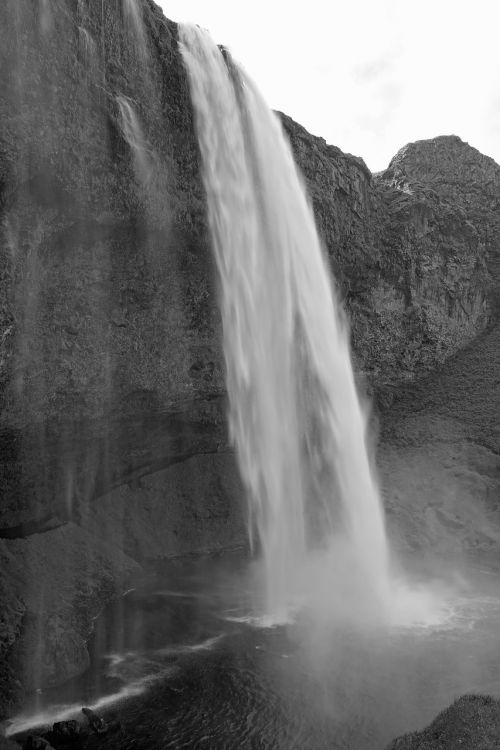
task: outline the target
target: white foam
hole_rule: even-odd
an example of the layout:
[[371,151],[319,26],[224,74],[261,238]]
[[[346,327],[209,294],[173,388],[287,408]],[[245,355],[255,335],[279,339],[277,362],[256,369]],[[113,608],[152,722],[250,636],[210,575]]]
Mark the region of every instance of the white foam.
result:
[[[81,719],[81,713],[82,703],[74,703],[72,704],[54,705],[47,709],[29,714],[20,714],[12,719],[12,724],[8,727],[7,735],[11,736],[21,732],[25,732],[35,727],[48,726],[56,722],[72,719]],[[173,675],[177,671],[171,667],[166,667],[151,675],[144,676],[125,685],[118,691],[101,697],[86,706],[97,712],[108,707],[145,693],[152,684]],[[116,659],[117,655],[112,656]]]
[[291,611],[280,614],[251,614],[251,613],[239,615],[223,615],[222,618],[227,621],[236,623],[245,624],[255,628],[270,629],[287,625],[292,624],[295,618]]
[[180,644],[173,646],[164,647],[155,651],[155,654],[163,656],[175,656],[180,654],[200,652],[203,651],[211,651],[221,640],[224,636],[224,634],[219,634],[219,635],[208,638],[198,643],[190,644]]

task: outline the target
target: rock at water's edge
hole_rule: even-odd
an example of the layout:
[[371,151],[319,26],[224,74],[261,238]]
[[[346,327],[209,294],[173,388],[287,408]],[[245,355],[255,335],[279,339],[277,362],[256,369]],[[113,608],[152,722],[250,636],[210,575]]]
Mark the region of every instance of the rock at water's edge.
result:
[[489,696],[477,695],[467,695],[460,698],[443,712],[424,730],[405,735],[393,741],[385,750],[493,750],[500,747],[500,701]]

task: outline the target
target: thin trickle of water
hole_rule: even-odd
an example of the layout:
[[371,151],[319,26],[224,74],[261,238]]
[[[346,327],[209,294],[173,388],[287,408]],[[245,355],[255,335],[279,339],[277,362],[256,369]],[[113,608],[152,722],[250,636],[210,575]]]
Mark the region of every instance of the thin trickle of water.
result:
[[151,183],[153,167],[150,150],[148,146],[138,117],[131,102],[125,96],[117,96],[117,101],[120,112],[121,125],[124,136],[132,151],[134,163],[134,169],[139,180],[143,185],[147,185]]
[[335,296],[305,190],[279,122],[246,75],[222,54],[206,32],[190,25],[180,29],[181,49],[188,71],[202,156],[210,225],[221,284],[221,304],[230,411],[230,430],[250,500],[251,529],[256,528],[265,564],[269,607],[275,614],[282,614],[296,594],[296,586],[308,569],[310,549],[317,545],[343,551],[329,559],[349,577],[351,587],[384,603],[389,591],[389,557],[379,491],[368,456],[366,440],[367,420],[357,395],[350,358],[347,332]]
[[79,40],[79,50],[82,61],[89,71],[95,70],[97,59],[97,51],[95,42],[90,33],[87,29],[81,26],[78,26]]
[[[137,184],[137,194],[142,203],[149,221],[153,222],[157,226],[161,226],[164,231],[168,231],[171,210],[169,190],[169,181],[170,177],[168,165],[164,163],[162,156],[148,142],[133,104],[129,99],[123,96],[118,96],[117,100],[120,116],[120,125],[125,139],[131,150],[133,166]],[[158,263],[154,256],[150,256],[150,261],[154,264]]]
[[147,55],[147,45],[142,14],[137,0],[122,0],[125,22],[128,29],[135,38],[138,53],[141,58],[145,59]]
[[53,24],[53,15],[52,11],[51,0],[39,0],[39,27],[43,35],[50,32],[52,28]]

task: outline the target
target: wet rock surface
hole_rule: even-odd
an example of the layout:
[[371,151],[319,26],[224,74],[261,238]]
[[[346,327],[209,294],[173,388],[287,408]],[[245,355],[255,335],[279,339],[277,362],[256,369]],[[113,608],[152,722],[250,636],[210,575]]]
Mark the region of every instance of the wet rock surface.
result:
[[[6,0],[0,7],[0,487],[0,715],[11,713],[23,690],[58,683],[86,669],[92,621],[108,598],[119,595],[144,559],[244,545],[242,490],[226,433],[220,323],[188,86],[177,47],[176,28],[150,0],[140,3],[143,27],[132,26],[118,3]],[[497,543],[498,488],[497,375],[497,295],[500,283],[499,166],[453,136],[420,142],[400,151],[384,174],[372,175],[360,159],[344,154],[282,115],[299,168],[303,171],[341,297],[349,314],[357,368],[382,405],[393,403],[391,414],[383,412],[382,473],[393,531],[403,547],[450,540],[449,530],[472,547],[490,548]],[[127,139],[119,102],[128,101],[141,125],[141,144]],[[444,369],[413,390],[400,388],[444,364]],[[423,489],[422,466],[433,480]],[[440,491],[453,480],[459,493]]]
[[81,735],[80,726],[76,720],[68,720],[54,723],[52,730],[54,737],[61,742],[69,742],[78,738]]
[[[0,622],[0,714],[12,711],[21,690],[52,684],[84,670],[89,661],[86,644],[94,618],[106,600],[121,593],[141,560],[154,556],[204,551],[245,540],[238,500],[241,491],[233,457],[227,453],[219,322],[188,88],[177,47],[176,27],[149,1],[142,3],[138,25],[120,3],[6,1],[0,9],[0,400],[0,594],[3,607]],[[119,102],[131,105],[144,140],[140,147],[128,137]]]
[[120,741],[119,735],[121,728],[120,723],[115,720],[107,722],[102,716],[91,709],[84,707],[82,711],[83,716],[81,721],[73,719],[54,723],[50,729],[42,730],[35,734],[28,734],[24,737],[21,736],[22,746],[12,740],[12,746],[6,746],[5,750],[23,747],[22,750],[68,750],[82,748],[97,748],[102,746],[102,740],[107,736],[112,737],[115,742]]
[[99,735],[107,733],[109,731],[109,727],[106,721],[92,710],[88,708],[82,708],[82,712],[86,718],[88,722],[90,728],[92,732]]

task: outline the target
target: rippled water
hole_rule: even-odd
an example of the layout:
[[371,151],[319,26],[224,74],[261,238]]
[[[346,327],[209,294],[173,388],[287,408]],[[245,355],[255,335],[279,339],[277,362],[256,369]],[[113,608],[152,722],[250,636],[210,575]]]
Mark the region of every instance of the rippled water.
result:
[[97,622],[89,673],[58,690],[36,695],[13,726],[12,731],[70,716],[83,705],[92,705],[121,719],[123,732],[103,739],[103,748],[252,748],[378,750],[399,733],[422,727],[459,694],[474,692],[500,693],[500,606],[498,576],[475,570],[452,590],[440,584],[443,599],[440,618],[411,627],[372,628],[370,623],[318,622],[309,612],[298,611],[293,622],[269,628],[252,608],[254,582],[258,577],[253,566],[243,559],[225,557],[164,565],[105,612]]

